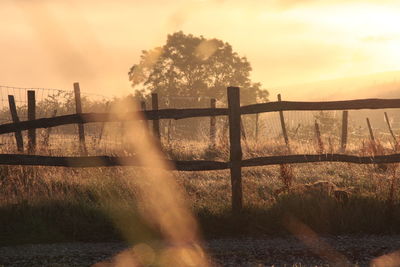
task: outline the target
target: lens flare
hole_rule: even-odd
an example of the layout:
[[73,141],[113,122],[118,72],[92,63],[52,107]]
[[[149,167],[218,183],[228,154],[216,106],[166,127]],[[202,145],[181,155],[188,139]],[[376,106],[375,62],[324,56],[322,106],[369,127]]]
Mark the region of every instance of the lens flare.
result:
[[[208,266],[209,262],[201,246],[201,242],[197,223],[185,202],[185,195],[174,179],[170,171],[173,167],[168,165],[164,160],[159,148],[158,141],[154,140],[142,123],[143,117],[133,111],[138,110],[133,102],[115,107],[111,113],[119,115],[121,120],[126,120],[125,127],[126,148],[136,157],[135,161],[141,166],[141,170],[132,168],[128,175],[120,178],[125,180],[135,179],[135,188],[125,188],[136,192],[139,215],[149,226],[159,232],[163,239],[160,245],[154,245],[154,240],[149,239],[144,243],[137,244],[131,249],[123,252],[115,257],[112,266],[127,266],[144,265],[148,263],[157,261],[160,266]],[[129,231],[131,225],[139,225],[137,217],[123,215],[111,212],[109,213],[126,240],[137,240],[137,231]],[[109,205],[120,207],[117,198]],[[109,197],[103,201],[110,201]],[[111,206],[111,210],[116,210]]]

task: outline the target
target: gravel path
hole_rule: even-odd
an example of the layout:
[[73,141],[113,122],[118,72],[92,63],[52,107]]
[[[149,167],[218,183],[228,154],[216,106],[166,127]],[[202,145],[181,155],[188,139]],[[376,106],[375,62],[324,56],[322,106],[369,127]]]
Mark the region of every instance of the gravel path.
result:
[[[207,249],[211,255],[216,265],[221,266],[330,266],[326,259],[339,258],[348,260],[354,266],[368,266],[374,258],[400,249],[400,236],[364,236],[360,237],[350,236],[324,237],[317,243],[307,245],[295,238],[264,238],[256,239],[252,238],[240,239],[220,239],[210,240],[206,243]],[[122,243],[63,243],[62,244],[40,245],[28,245],[8,247],[0,247],[0,266],[59,266],[88,266],[109,259],[114,255],[127,248]],[[400,266],[400,255],[396,266]],[[343,261],[336,266],[343,266]]]

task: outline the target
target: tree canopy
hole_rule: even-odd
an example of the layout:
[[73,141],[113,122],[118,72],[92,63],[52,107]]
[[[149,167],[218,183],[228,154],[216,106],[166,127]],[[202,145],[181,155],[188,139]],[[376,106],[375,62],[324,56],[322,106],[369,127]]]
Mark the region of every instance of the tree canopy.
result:
[[139,63],[133,65],[129,72],[129,78],[135,91],[136,96],[145,97],[153,92],[157,93],[164,97],[182,96],[193,97],[206,97],[215,98],[220,101],[226,102],[226,86],[237,86],[241,88],[241,97],[242,103],[253,103],[267,100],[268,94],[267,90],[263,90],[260,83],[253,83],[250,78],[251,66],[246,57],[240,56],[234,51],[229,43],[216,39],[207,39],[202,36],[198,37],[191,34],[186,35],[182,32],[178,32],[168,35],[166,44],[161,47],[142,51]]

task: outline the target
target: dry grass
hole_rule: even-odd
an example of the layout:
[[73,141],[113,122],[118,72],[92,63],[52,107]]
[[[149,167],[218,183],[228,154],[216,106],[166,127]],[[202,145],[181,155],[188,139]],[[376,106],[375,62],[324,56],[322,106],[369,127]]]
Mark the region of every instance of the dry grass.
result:
[[[289,233],[282,221],[289,213],[320,234],[381,233],[400,233],[400,191],[396,164],[386,166],[360,165],[341,163],[318,163],[291,165],[247,168],[243,169],[244,212],[240,217],[233,217],[230,212],[230,180],[229,171],[188,172],[174,172],[175,178],[187,193],[189,206],[197,216],[205,236],[261,235],[280,235]],[[138,213],[125,211],[140,210],[144,204],[137,201],[137,192],[125,188],[135,188],[135,177],[130,180],[122,179],[128,171],[141,176],[140,168],[105,168],[73,169],[65,168],[0,166],[0,244],[36,242],[80,241],[119,240],[126,236],[135,237],[128,242],[135,243],[143,239],[155,238],[159,235],[158,228],[144,223]],[[227,160],[228,154],[226,143],[222,140],[216,148],[211,148],[204,142],[177,142],[163,148],[169,157],[177,159],[206,159]],[[305,185],[310,185],[321,180],[328,182],[336,187],[351,192],[347,201],[341,201],[329,193],[309,194],[295,189]],[[260,144],[250,142],[244,150],[244,157],[280,154],[284,147],[272,142]],[[389,153],[390,149],[384,149],[383,145],[373,148],[366,143],[359,147],[354,146],[350,153],[369,155],[377,149],[379,153]],[[313,144],[307,145],[296,143],[292,147],[293,153],[315,153]],[[123,225],[129,221],[135,221],[135,224]],[[120,229],[129,233],[122,233]]]

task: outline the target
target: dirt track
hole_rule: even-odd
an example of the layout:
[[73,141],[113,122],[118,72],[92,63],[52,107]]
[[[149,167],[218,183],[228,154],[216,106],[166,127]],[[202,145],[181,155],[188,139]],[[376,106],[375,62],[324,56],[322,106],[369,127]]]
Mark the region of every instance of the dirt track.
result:
[[[372,259],[377,257],[400,249],[400,236],[365,236],[359,237],[351,236],[339,236],[335,237],[326,237],[322,239],[324,244],[329,246],[332,250],[328,253],[324,250],[317,251],[322,243],[315,244],[314,251],[295,238],[225,239],[211,240],[207,242],[207,248],[216,265],[223,266],[316,266],[331,266],[326,258],[341,261],[337,266],[343,265],[343,259],[349,261],[352,266],[369,266]],[[108,260],[114,255],[127,248],[122,243],[62,243],[49,245],[28,245],[9,247],[0,247],[0,266],[89,266],[98,262]],[[398,265],[390,266],[400,266],[400,256],[397,254]]]

